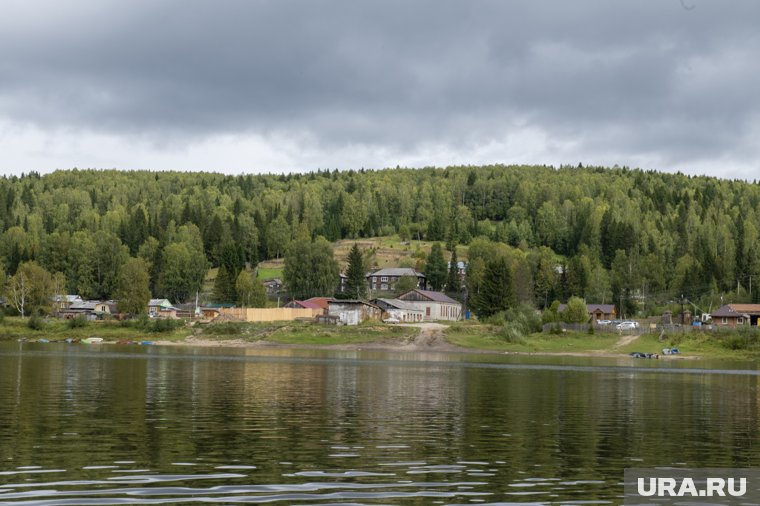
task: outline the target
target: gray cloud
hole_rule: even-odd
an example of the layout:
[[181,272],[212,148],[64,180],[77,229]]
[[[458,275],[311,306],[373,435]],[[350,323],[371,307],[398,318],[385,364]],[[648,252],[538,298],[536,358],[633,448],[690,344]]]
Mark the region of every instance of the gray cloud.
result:
[[[503,152],[489,150],[503,162],[570,163],[581,161],[628,164],[641,160],[657,169],[700,167],[700,171],[728,177],[750,177],[758,154],[751,134],[757,130],[760,66],[753,62],[760,50],[756,26],[760,5],[751,1],[726,2],[693,0],[689,11],[682,2],[415,1],[356,2],[352,1],[230,0],[223,2],[137,0],[133,2],[82,0],[63,4],[34,1],[15,2],[0,22],[0,119],[8,125],[25,125],[54,138],[58,132],[85,132],[125,139],[141,138],[157,145],[192,143],[222,135],[251,135],[264,139],[309,137],[309,160],[288,159],[297,164],[312,163],[323,153],[328,164],[335,149],[361,145],[367,153],[387,152],[393,158],[418,160],[429,146],[441,146],[465,159],[481,146],[504,143]],[[527,130],[542,132],[543,143],[529,152],[534,160],[515,160],[508,141]],[[379,166],[393,160],[368,158],[366,166]],[[78,160],[61,160],[60,166],[75,165]]]

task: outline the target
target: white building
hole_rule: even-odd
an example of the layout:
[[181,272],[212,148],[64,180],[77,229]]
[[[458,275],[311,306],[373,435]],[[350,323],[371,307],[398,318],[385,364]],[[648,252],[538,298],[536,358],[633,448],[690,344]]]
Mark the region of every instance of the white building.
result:
[[424,321],[431,321],[442,320],[449,321],[456,321],[460,319],[462,314],[462,304],[441,292],[415,289],[405,293],[397,298],[424,312]]

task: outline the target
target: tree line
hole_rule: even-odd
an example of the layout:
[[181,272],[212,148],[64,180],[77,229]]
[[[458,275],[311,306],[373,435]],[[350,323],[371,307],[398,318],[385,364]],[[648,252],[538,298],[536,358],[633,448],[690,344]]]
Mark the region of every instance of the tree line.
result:
[[[488,265],[503,258],[510,281],[509,299],[542,308],[575,295],[592,302],[617,304],[623,312],[652,311],[659,305],[683,297],[704,304],[717,300],[760,301],[757,288],[750,293],[751,279],[760,280],[760,186],[753,183],[622,168],[493,165],[489,166],[357,171],[319,171],[303,174],[233,176],[211,173],[79,170],[0,177],[0,260],[6,280],[12,278],[24,263],[34,262],[52,275],[59,272],[67,291],[88,298],[113,298],[117,292],[120,270],[131,258],[144,261],[150,294],[176,301],[193,299],[210,267],[219,267],[216,298],[236,300],[239,273],[260,261],[284,256],[289,250],[325,241],[398,234],[402,240],[421,239],[440,242],[448,253],[466,245],[468,269],[465,287],[468,294],[479,293],[494,276],[504,276],[504,265]],[[327,266],[324,275],[334,275],[334,267]]]

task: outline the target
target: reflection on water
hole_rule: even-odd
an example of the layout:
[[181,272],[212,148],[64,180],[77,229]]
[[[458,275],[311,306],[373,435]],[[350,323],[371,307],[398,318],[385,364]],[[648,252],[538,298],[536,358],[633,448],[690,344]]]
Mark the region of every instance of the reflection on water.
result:
[[0,343],[0,504],[164,504],[168,503],[439,504],[544,504],[583,500],[615,504],[621,503],[623,469],[631,467],[674,466],[709,467],[757,467],[760,463],[758,444],[757,371],[751,366],[734,364],[728,371],[705,373],[693,362],[592,361],[587,359],[397,353],[361,351],[236,350]]

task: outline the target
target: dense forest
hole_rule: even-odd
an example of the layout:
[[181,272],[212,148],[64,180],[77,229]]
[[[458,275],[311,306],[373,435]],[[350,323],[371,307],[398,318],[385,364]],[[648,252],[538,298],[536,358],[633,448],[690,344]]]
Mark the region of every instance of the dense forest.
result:
[[0,264],[7,279],[25,262],[33,261],[51,273],[61,273],[67,291],[88,298],[112,298],[121,268],[131,256],[145,260],[152,294],[180,301],[194,297],[208,268],[218,266],[239,272],[242,265],[282,256],[292,241],[309,241],[321,236],[329,240],[398,234],[403,239],[439,241],[450,250],[456,245],[468,245],[467,288],[474,292],[483,281],[486,262],[495,255],[508,259],[516,300],[540,307],[577,295],[591,302],[615,302],[626,312],[654,312],[662,305],[682,297],[702,305],[724,301],[760,301],[760,285],[752,292],[750,283],[760,284],[760,185],[751,183],[620,168],[521,166],[495,166],[355,171],[318,171],[304,174],[231,176],[213,173],[81,170],[60,171],[44,176],[35,173],[0,178]]

